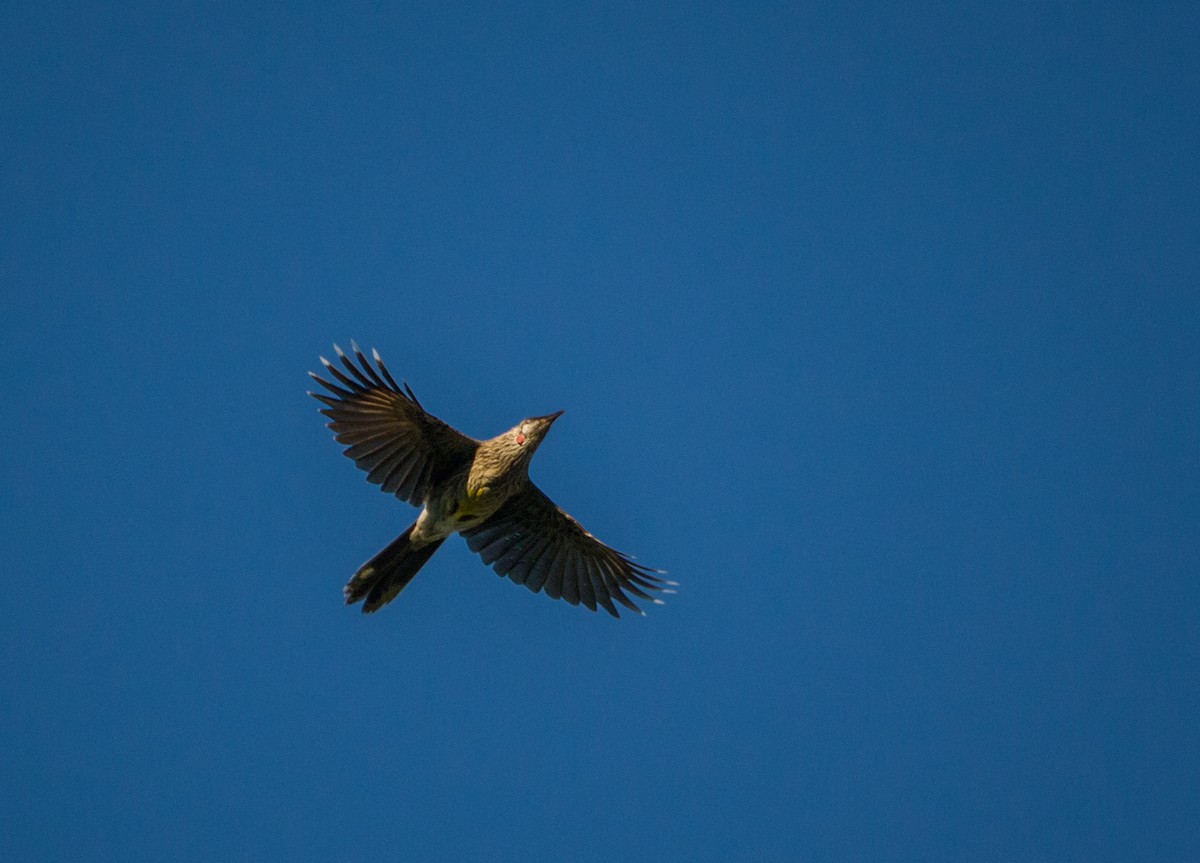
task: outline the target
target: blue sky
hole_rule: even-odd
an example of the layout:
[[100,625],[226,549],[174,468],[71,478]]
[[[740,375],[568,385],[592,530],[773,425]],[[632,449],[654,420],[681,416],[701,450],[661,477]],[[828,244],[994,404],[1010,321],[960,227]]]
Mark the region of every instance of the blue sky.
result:
[[[1182,860],[1200,846],[1200,74],[1196,6],[757,4],[6,4],[0,15],[0,357],[4,358],[0,639],[0,857],[13,860]],[[566,409],[533,463],[534,480],[598,536],[677,577],[682,592],[643,619],[592,615],[502,581],[452,539],[392,606],[369,618],[340,605],[344,579],[412,520],[413,510],[369,486],[332,441],[306,392],[318,356],[352,340],[377,348],[434,413],[473,436],[492,436],[525,416]]]

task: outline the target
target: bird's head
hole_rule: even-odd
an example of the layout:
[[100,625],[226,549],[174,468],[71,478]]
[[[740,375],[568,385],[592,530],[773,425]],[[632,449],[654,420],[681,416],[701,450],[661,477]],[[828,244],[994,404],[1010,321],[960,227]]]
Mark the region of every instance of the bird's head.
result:
[[544,438],[552,424],[564,412],[560,410],[554,413],[542,416],[526,418],[507,433],[514,445],[528,457],[532,455]]
[[480,450],[479,457],[492,464],[492,470],[501,473],[520,467],[527,467],[531,459],[553,422],[561,415],[561,411],[549,415],[527,418],[508,431],[491,440]]
[[524,419],[511,429],[500,436],[496,441],[500,446],[505,461],[511,464],[528,463],[546,435],[550,427],[562,413],[562,410],[552,414]]

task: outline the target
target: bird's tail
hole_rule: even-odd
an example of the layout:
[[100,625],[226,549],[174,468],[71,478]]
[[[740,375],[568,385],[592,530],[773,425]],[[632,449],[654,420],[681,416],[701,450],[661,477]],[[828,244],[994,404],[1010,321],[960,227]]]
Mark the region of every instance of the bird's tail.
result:
[[365,600],[362,611],[371,614],[395,598],[441,545],[444,540],[439,540],[420,546],[414,546],[410,540],[415,523],[360,568],[343,588],[347,605]]

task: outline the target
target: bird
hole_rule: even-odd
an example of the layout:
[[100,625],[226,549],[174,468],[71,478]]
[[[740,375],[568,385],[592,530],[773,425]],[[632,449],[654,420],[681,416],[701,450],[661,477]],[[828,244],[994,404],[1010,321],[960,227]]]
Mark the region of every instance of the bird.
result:
[[334,350],[341,367],[321,356],[320,361],[329,379],[308,373],[325,391],[307,393],[325,405],[321,410],[343,451],[381,490],[422,509],[409,528],[356,570],[342,590],[347,605],[362,603],[363,613],[374,613],[396,597],[451,534],[457,533],[497,574],[547,596],[619,617],[617,604],[642,616],[644,612],[628,595],[660,606],[663,602],[651,593],[673,593],[678,584],[662,577],[666,572],[641,565],[633,557],[603,544],[541,491],[529,478],[529,463],[562,411],[527,418],[491,440],[477,440],[462,433],[426,411],[406,382],[398,385],[374,348],[371,363],[352,341],[353,360],[335,344]]

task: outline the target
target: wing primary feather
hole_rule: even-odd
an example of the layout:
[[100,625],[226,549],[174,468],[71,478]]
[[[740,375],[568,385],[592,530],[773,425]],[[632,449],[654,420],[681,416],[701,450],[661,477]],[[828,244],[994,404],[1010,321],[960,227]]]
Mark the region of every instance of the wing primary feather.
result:
[[545,551],[550,542],[550,538],[538,534],[530,545],[505,573],[514,583],[523,584],[531,568]]
[[420,481],[425,469],[425,465],[418,465],[406,472],[402,480],[397,485],[394,493],[403,499],[412,503],[417,503],[423,486]]
[[577,551],[563,572],[561,591],[563,599],[572,605],[578,605],[580,600],[579,593],[579,583],[581,575],[579,555]]
[[364,355],[356,342],[352,341],[352,349],[362,369],[369,379],[373,381],[374,386],[382,388],[386,388],[386,384]]
[[417,478],[415,485],[414,498],[424,497],[419,493],[422,489],[427,491],[432,488],[434,484],[433,480],[434,466],[432,461],[427,461],[423,466],[420,473]]
[[[310,372],[309,374],[318,382],[341,399],[354,399],[355,393],[351,390],[344,389],[329,382]],[[334,374],[340,380],[345,378],[340,373]],[[331,367],[328,370],[336,373],[336,370]],[[320,395],[316,395],[317,398],[325,398]]]
[[[335,366],[327,363],[325,369],[335,377],[346,387],[351,391],[352,396],[359,396],[366,391],[362,385],[357,379],[356,375],[354,380],[349,377],[342,371]],[[342,355],[348,365],[349,361]]]
[[354,363],[339,347],[335,345],[335,349],[342,364],[359,383],[363,389],[371,389],[374,385],[372,381]]
[[537,538],[535,534],[527,533],[522,535],[518,535],[515,539],[492,564],[492,568],[498,575],[503,576],[507,575],[509,570],[514,566],[532,542]]
[[[603,578],[596,567],[596,562],[588,559],[587,563],[588,573],[588,584],[593,602],[589,607],[592,611],[596,610],[597,604],[602,607],[611,614],[616,612],[613,608]],[[581,590],[581,599],[584,594]]]
[[553,571],[563,553],[564,546],[558,537],[552,537],[548,548],[526,576],[525,586],[534,593],[541,592],[549,576],[549,573]]
[[620,557],[606,556],[602,561],[602,569],[611,587],[617,590],[626,590],[643,599],[651,600],[651,596],[643,591],[637,584],[630,580],[627,566]]
[[[344,450],[344,454],[358,464],[369,458],[377,456],[381,451],[390,449],[395,447],[396,442],[393,436],[375,434],[370,436],[355,437],[349,446]],[[342,437],[349,437],[347,434]]]
[[580,602],[593,612],[596,610],[596,586],[590,571],[590,561],[586,558],[581,558],[581,572],[578,581],[578,593]]
[[623,594],[623,589],[626,589],[640,597],[649,600],[651,597],[643,592],[635,585],[629,584],[623,576],[621,569],[616,562],[610,559],[601,559],[600,564],[601,570],[610,591],[616,599],[635,611],[642,611]]
[[657,591],[664,591],[665,588],[658,584],[645,580],[637,573],[631,570],[627,570],[625,574],[625,579],[629,585],[639,585],[647,589]]
[[469,546],[473,552],[478,553],[488,566],[491,562],[485,555],[495,551],[492,561],[502,553],[504,549],[492,549],[495,544],[505,542],[509,537],[508,525],[505,525],[481,537],[478,542],[473,544],[469,542]]
[[640,598],[649,601],[653,601],[653,597],[641,589],[637,584],[632,581],[627,579],[620,580],[620,589],[627,590]]
[[[611,591],[620,591],[620,589],[629,587],[621,568],[609,557],[602,557],[600,560],[600,572],[604,577],[605,583]],[[631,592],[637,593],[636,586]]]
[[358,419],[348,416],[343,412],[332,410],[324,414],[339,424],[339,442],[345,443],[350,438],[356,435],[369,433],[374,434],[379,433],[388,434],[398,439],[402,433],[406,433],[410,430],[393,420],[379,419]]
[[543,585],[543,590],[548,597],[556,600],[561,598],[563,592],[562,587],[564,579],[564,572],[570,562],[571,552],[568,542],[562,542],[559,555],[555,561],[555,565],[548,570]]
[[382,485],[386,478],[398,464],[402,458],[403,453],[393,453],[375,463],[373,467],[368,471],[367,478],[368,482],[378,485]]
[[394,494],[400,488],[416,466],[417,458],[397,458],[395,464],[385,477],[381,486],[384,491]]
[[480,526],[461,532],[471,552],[477,553],[495,538],[502,529],[493,519],[486,521]]
[[644,616],[645,612],[626,596],[620,588],[614,588],[610,591],[613,598],[627,608],[636,613]]
[[662,585],[678,586],[677,582],[672,581],[658,577],[652,573],[657,572],[632,563],[626,560],[625,562],[630,573],[637,575],[644,583],[648,581],[653,584]]
[[490,566],[503,555],[511,547],[511,543],[520,535],[514,533],[510,528],[478,552],[486,565]]
[[521,573],[529,555],[534,552],[541,539],[538,535],[531,533],[512,545],[500,559],[493,565],[493,569],[498,575],[510,578],[516,583],[520,583]]
[[[621,558],[630,566],[646,574],[661,575],[666,575],[668,571],[646,566],[630,556],[618,553]],[[664,579],[657,579],[661,581],[667,581]]]
[[387,369],[378,351],[373,348],[372,355],[379,370],[387,381],[392,390],[399,393],[401,390]]
[[327,416],[331,416],[330,408],[335,409],[342,403],[336,398],[313,392],[308,394],[330,407],[326,409],[319,409],[319,412]]

